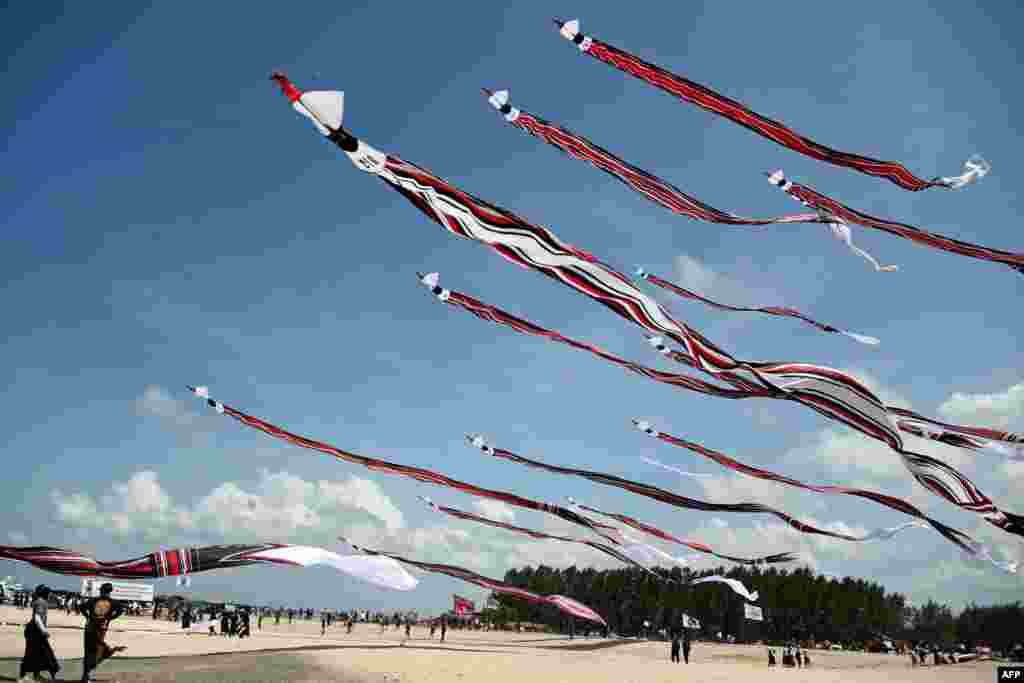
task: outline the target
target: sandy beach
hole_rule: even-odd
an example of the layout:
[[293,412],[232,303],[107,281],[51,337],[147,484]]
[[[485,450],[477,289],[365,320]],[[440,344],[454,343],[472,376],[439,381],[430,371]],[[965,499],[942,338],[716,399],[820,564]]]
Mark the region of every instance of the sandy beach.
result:
[[[198,633],[184,634],[177,624],[145,618],[119,618],[107,640],[112,644],[129,646],[124,654],[105,663],[97,673],[98,680],[129,682],[140,681],[267,681],[302,681],[469,683],[520,683],[525,676],[536,682],[597,683],[658,683],[683,680],[706,681],[754,680],[755,674],[797,682],[891,683],[895,680],[942,683],[994,681],[996,663],[986,662],[935,667],[911,668],[908,657],[856,653],[811,651],[813,666],[809,669],[767,669],[765,647],[695,642],[689,665],[669,663],[667,643],[626,640],[576,639],[547,635],[500,632],[449,631],[445,643],[429,639],[426,628],[414,628],[407,642],[402,631],[388,630],[382,634],[378,625],[358,624],[349,636],[336,624],[321,637],[319,622],[296,621],[275,626],[272,619],[264,619],[264,629],[244,641]],[[77,681],[81,674],[82,619],[54,610],[50,614],[51,641],[63,667],[58,680]],[[0,623],[0,681],[16,680],[23,647],[22,626],[29,612],[2,606]]]

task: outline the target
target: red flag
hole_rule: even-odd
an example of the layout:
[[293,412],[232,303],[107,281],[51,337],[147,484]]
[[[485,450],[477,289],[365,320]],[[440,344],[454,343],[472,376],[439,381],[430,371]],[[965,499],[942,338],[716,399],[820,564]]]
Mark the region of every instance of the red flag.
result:
[[453,610],[455,614],[460,616],[475,613],[475,606],[473,602],[456,594],[453,594],[453,601],[454,605]]

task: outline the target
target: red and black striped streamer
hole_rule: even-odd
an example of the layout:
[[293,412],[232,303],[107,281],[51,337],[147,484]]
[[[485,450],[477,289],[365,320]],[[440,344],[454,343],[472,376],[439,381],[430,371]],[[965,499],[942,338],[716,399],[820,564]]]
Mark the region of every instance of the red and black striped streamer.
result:
[[[506,582],[486,577],[468,569],[452,565],[419,561],[393,554],[374,550],[352,544],[352,548],[369,555],[388,557],[400,562],[413,566],[427,572],[441,574],[474,584],[497,593],[519,597],[535,603],[550,604],[571,615],[605,625],[605,621],[594,610],[566,596],[554,595],[544,596],[512,585]],[[344,542],[349,542],[343,538],[338,538]]]
[[674,185],[624,160],[588,139],[561,126],[552,123],[534,114],[514,108],[509,104],[507,91],[494,92],[484,89],[490,101],[504,116],[505,120],[515,127],[548,143],[568,155],[589,163],[612,176],[649,200],[677,214],[708,222],[740,226],[762,226],[776,224],[803,223],[823,223],[821,216],[816,213],[790,215],[773,218],[751,218],[739,216],[714,208],[687,194]]
[[855,224],[882,231],[931,248],[959,255],[1006,265],[1024,275],[1024,253],[1015,253],[974,244],[937,234],[906,224],[882,219],[854,209],[826,196],[807,186],[788,180],[780,170],[768,175],[771,183],[782,188],[785,192],[808,207],[835,217],[839,221]]
[[965,533],[950,527],[930,517],[909,502],[884,494],[867,490],[834,485],[820,485],[808,484],[792,478],[748,465],[694,442],[654,429],[650,424],[643,421],[633,420],[634,424],[643,432],[673,446],[684,448],[710,459],[723,466],[744,475],[759,479],[770,481],[819,493],[848,495],[873,501],[881,505],[918,519],[926,523],[963,550],[971,554],[976,554],[981,545]]
[[974,157],[965,164],[965,172],[959,176],[924,179],[917,176],[900,163],[835,150],[797,133],[784,124],[757,113],[738,102],[705,86],[678,75],[592,37],[579,33],[579,21],[563,22],[555,20],[562,35],[574,43],[581,51],[610,66],[646,82],[673,96],[730,120],[780,145],[809,157],[835,165],[852,169],[868,175],[884,178],[908,191],[918,191],[934,187],[958,188],[988,173],[988,163]]

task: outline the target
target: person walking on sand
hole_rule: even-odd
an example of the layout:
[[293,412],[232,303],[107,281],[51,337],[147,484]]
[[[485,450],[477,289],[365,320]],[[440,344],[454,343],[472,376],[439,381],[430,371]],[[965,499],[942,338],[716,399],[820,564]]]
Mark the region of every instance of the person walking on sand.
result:
[[681,647],[679,629],[673,626],[671,633],[671,644],[670,661],[674,663],[679,663],[680,657],[680,645]]
[[446,634],[447,628],[447,621],[445,617],[442,616],[440,626],[440,642],[444,642]]
[[691,640],[688,632],[684,627],[683,632],[682,646],[684,663],[689,663],[689,659],[691,648]]
[[123,608],[110,597],[114,586],[110,583],[104,583],[100,589],[100,597],[91,599],[80,606],[80,611],[86,619],[84,634],[84,655],[82,681],[86,683],[94,680],[92,673],[100,663],[117,653],[126,649],[124,646],[109,646],[105,640],[110,623],[122,614]]
[[19,680],[27,681],[30,673],[35,680],[43,680],[41,675],[44,670],[50,674],[51,680],[55,680],[60,667],[49,641],[50,635],[47,622],[48,618],[48,601],[50,590],[46,585],[39,585],[35,591],[32,603],[32,616],[29,622],[24,626],[25,646],[25,652],[20,667]]

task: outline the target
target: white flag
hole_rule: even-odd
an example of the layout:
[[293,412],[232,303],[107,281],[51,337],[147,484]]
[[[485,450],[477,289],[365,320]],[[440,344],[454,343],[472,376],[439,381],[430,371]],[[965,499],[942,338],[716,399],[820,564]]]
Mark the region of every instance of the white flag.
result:
[[762,621],[764,620],[762,608],[761,607],[749,604],[745,604],[744,607],[745,615],[746,619],[756,621]]

